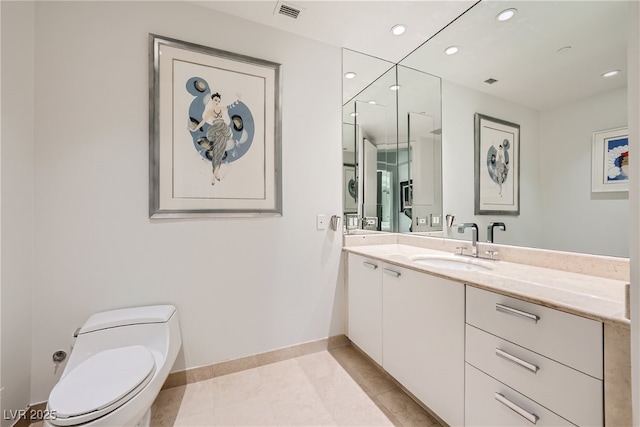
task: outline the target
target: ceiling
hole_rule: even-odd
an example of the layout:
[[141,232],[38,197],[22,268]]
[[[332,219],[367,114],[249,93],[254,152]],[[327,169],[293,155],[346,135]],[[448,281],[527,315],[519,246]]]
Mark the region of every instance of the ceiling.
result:
[[[195,4],[333,45],[347,48],[396,63],[474,4],[475,0],[466,0],[432,1],[427,0],[407,1],[311,1],[307,0],[279,1],[270,0],[254,1],[236,0],[232,1],[190,1]],[[301,11],[296,19],[278,13],[281,4],[289,5]],[[391,35],[390,29],[397,24],[404,24],[408,27],[406,33],[400,36]]]
[[[464,0],[434,1],[277,1],[273,0],[253,1],[236,0],[232,1],[190,1],[196,4],[367,55],[350,55],[352,62],[345,61],[345,71],[357,71],[358,77],[350,81],[343,79],[343,102],[350,99],[375,78],[397,63],[438,76],[449,81],[509,100],[518,104],[541,110],[617,88],[626,86],[626,1],[610,0],[598,1],[484,0],[480,2]],[[518,13],[514,19],[503,23],[495,19],[496,13],[509,7],[517,7]],[[277,12],[282,4],[301,10],[297,19],[282,15]],[[390,28],[397,23],[407,24],[408,30],[401,36],[391,35]],[[623,72],[615,79],[602,79],[602,72],[616,68]],[[444,48],[453,44],[460,46],[460,53],[449,57],[443,54]],[[498,82],[490,86],[483,82],[490,77]],[[566,45],[572,48],[557,52]]]

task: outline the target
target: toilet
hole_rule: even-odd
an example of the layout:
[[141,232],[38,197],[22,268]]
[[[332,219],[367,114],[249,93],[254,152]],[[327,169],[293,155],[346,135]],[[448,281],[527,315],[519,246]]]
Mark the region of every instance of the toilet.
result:
[[156,305],[107,311],[92,315],[79,330],[71,355],[59,381],[50,393],[46,413],[49,419],[44,421],[44,427],[72,426],[148,427],[150,423],[150,408],[165,381],[181,347],[181,335],[177,310],[173,305]]

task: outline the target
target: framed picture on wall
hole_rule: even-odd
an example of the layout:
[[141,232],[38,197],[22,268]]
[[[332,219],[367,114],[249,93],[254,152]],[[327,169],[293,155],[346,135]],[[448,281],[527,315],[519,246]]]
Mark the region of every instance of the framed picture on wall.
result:
[[344,213],[357,213],[357,183],[356,178],[355,165],[349,164],[343,164],[343,205]]
[[519,174],[520,150],[520,126],[503,120],[476,113],[475,122],[475,215],[519,215],[520,211]]
[[280,64],[221,50],[150,34],[150,193],[149,202],[150,218],[172,218],[282,215],[281,187],[281,81]]
[[592,144],[592,171],[591,192],[624,192],[629,190],[629,160],[628,127],[626,127],[612,129],[594,132]]

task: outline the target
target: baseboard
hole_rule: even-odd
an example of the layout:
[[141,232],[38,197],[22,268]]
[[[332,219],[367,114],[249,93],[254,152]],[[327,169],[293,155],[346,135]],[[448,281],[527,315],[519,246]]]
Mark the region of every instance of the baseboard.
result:
[[344,335],[338,335],[332,337],[284,348],[259,354],[200,367],[170,373],[162,388],[163,390],[186,385],[197,382],[249,369],[322,351],[344,346],[350,344],[350,340]]

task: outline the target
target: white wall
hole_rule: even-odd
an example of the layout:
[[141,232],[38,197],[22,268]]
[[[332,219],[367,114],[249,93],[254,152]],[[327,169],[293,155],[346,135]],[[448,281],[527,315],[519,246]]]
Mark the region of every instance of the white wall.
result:
[[[55,374],[50,356],[55,349],[69,347],[73,331],[93,312],[119,307],[159,303],[175,303],[180,313],[184,346],[175,369],[191,368],[258,353],[343,333],[343,294],[338,283],[341,233],[315,230],[315,215],[341,213],[341,49],[182,2],[38,2],[36,8],[35,235],[33,348],[31,401],[43,401],[60,374]],[[148,220],[148,32],[283,63],[283,218],[170,221]]]
[[627,126],[627,89],[623,88],[540,113],[540,176],[543,211],[541,219],[544,226],[541,230],[545,247],[561,250],[629,257],[628,244],[629,202],[627,193],[591,193],[591,165],[593,132]]
[[[34,57],[34,4],[29,2],[1,2],[2,16],[1,26],[2,36],[2,81],[1,151],[0,178],[2,194],[0,232],[1,239],[0,280],[2,297],[0,311],[2,360],[0,370],[3,386],[1,405],[3,410],[24,409],[29,402],[31,367],[31,333],[32,319],[31,315],[33,272],[39,261],[34,258],[33,207],[34,183]],[[8,415],[2,417],[2,426],[13,424]]]
[[[538,142],[539,116],[535,110],[507,102],[501,99],[445,81],[442,81],[442,93],[443,213],[455,215],[455,223],[474,222],[479,226],[479,240],[486,241],[488,223],[492,221],[503,221],[506,225],[507,231],[495,231],[494,238],[495,243],[521,245],[526,241],[528,246],[540,247],[541,243],[539,230],[540,198],[538,184]],[[474,215],[474,113],[479,113],[520,125],[520,216]],[[469,240],[471,235],[470,230],[460,235],[455,227],[447,231],[452,238]]]

